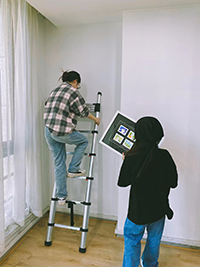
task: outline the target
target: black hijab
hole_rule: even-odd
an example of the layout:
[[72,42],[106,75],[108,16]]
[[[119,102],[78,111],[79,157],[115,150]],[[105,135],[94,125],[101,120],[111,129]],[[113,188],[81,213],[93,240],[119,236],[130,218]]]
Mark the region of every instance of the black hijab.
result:
[[158,120],[156,118],[152,117],[141,117],[136,123],[135,128],[135,132],[136,140],[140,142],[144,142],[158,144],[164,135],[164,132],[162,126]]
[[157,119],[153,117],[147,116],[148,117],[143,117],[139,119],[136,123],[135,128],[135,134],[136,140],[134,145],[131,150],[130,150],[124,155],[129,156],[133,155],[137,157],[137,163],[135,167],[135,170],[137,170],[137,177],[144,171],[149,164],[151,160],[153,153],[154,149],[158,148],[158,144],[164,135],[164,132],[161,124]]

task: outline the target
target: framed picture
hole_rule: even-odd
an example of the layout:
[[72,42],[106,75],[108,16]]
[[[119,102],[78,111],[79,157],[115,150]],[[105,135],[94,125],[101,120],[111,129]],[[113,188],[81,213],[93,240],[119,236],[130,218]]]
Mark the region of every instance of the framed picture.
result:
[[119,111],[118,110],[112,119],[106,130],[102,136],[99,142],[103,145],[117,153],[121,155],[122,153],[127,151],[131,149],[134,144],[135,136],[135,124],[134,120],[131,119],[124,115]]

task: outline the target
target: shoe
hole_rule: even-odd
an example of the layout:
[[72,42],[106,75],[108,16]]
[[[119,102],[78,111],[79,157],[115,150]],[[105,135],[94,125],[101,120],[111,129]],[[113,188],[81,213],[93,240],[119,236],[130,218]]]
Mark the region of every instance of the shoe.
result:
[[61,198],[58,198],[58,205],[63,206],[67,203],[66,202],[67,198],[65,197]]
[[81,169],[76,172],[68,172],[67,176],[70,177],[70,178],[83,176],[86,172],[86,171],[82,169],[81,171]]
[[141,267],[144,267],[142,259],[140,259],[140,263]]

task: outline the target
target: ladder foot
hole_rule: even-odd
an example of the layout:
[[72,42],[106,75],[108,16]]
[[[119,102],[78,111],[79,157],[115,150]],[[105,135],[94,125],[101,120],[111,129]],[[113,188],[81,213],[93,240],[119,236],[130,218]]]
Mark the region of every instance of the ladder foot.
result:
[[85,253],[86,252],[86,248],[83,248],[79,247],[79,252],[81,253]]
[[44,245],[45,243],[45,246],[51,246],[52,245],[52,241],[45,241]]

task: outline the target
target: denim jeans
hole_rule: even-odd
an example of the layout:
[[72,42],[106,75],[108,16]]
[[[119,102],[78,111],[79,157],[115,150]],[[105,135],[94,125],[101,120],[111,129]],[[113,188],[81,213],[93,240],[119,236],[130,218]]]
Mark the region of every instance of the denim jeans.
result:
[[79,170],[82,158],[84,154],[86,148],[88,144],[88,140],[87,139],[84,135],[77,131],[73,131],[72,133],[62,136],[56,136],[51,133],[47,127],[45,127],[45,135],[46,141],[52,154],[54,162],[54,170],[56,185],[56,193],[57,197],[61,198],[62,197],[67,197],[67,190],[66,179],[67,175],[66,160],[66,151],[65,144],[76,145],[73,156],[69,165],[68,171],[71,172],[76,172]]
[[165,217],[163,218],[154,223],[143,225],[138,225],[134,223],[127,218],[125,222],[124,229],[124,254],[123,263],[122,267],[138,267],[140,263],[141,245],[141,240],[143,236],[146,227],[147,230],[147,238],[145,248],[141,257],[142,261],[144,267],[158,267],[158,262],[160,243],[164,227]]

